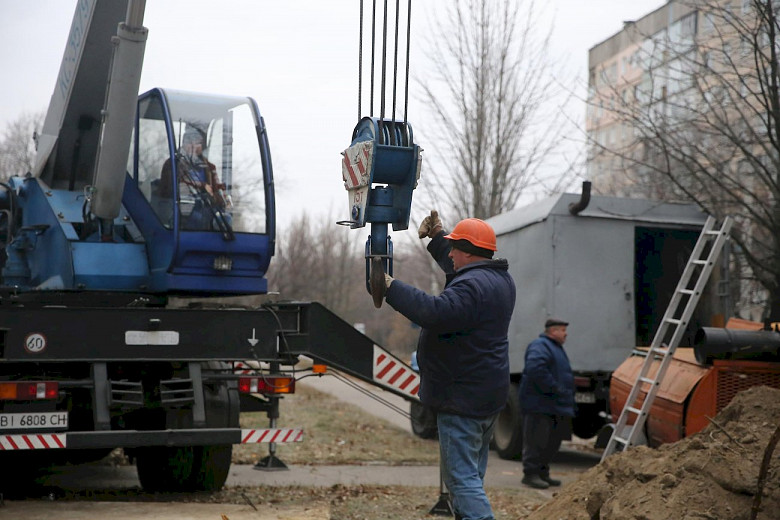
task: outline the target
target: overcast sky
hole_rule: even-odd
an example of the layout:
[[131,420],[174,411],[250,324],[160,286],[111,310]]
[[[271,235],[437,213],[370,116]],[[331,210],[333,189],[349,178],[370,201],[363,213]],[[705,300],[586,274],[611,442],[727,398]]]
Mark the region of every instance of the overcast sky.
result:
[[[144,25],[149,29],[141,91],[161,87],[255,97],[268,127],[277,188],[277,212],[281,224],[289,223],[300,212],[343,219],[348,218],[347,197],[341,179],[340,152],[348,146],[357,118],[357,57],[359,1],[353,0],[231,0],[219,1],[187,0],[147,0]],[[0,79],[0,130],[24,111],[46,110],[51,95],[77,0],[0,0]],[[552,52],[585,82],[588,49],[619,31],[624,21],[638,19],[666,3],[662,0],[548,0],[544,3],[554,19]],[[416,66],[414,53],[424,51],[422,36],[430,13],[440,9],[448,0],[414,0],[412,20],[413,75]],[[409,118],[417,136],[425,132],[420,126],[422,107],[410,99]],[[584,105],[574,117],[584,119]],[[426,182],[424,168],[420,183]]]

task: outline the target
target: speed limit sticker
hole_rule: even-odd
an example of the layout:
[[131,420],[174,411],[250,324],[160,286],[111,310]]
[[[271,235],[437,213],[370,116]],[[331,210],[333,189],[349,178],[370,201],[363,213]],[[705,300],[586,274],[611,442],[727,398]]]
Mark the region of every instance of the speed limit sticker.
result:
[[44,335],[39,333],[32,333],[26,336],[24,344],[24,348],[30,353],[36,354],[41,352],[45,350],[47,343],[46,339]]

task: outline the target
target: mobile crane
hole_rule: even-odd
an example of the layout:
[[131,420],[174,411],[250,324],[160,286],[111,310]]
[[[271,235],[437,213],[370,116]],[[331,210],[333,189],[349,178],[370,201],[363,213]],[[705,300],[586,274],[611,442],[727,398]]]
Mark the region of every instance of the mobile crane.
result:
[[[271,303],[253,309],[203,305],[174,308],[170,298],[253,295],[267,293],[266,273],[275,247],[274,183],[267,128],[252,98],[208,95],[156,88],[138,95],[147,29],[143,26],[144,0],[79,0],[37,150],[34,170],[3,183],[0,201],[0,468],[9,468],[14,459],[47,463],[97,458],[120,446],[135,458],[141,486],[153,491],[218,490],[227,479],[233,443],[300,441],[300,430],[275,428],[280,395],[294,392],[296,362],[302,354],[414,401],[420,378],[404,363],[319,304],[311,302]],[[239,413],[247,410],[268,412],[272,427],[262,431],[240,429]],[[236,374],[234,363],[254,361],[248,374]],[[202,176],[193,180],[193,167]]]

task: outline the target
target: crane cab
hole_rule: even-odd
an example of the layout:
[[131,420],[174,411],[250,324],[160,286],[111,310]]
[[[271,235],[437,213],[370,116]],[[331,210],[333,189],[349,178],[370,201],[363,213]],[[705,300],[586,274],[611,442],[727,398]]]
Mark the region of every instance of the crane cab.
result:
[[272,164],[263,120],[253,99],[245,97],[219,96],[153,88],[139,98],[123,203],[146,242],[150,277],[149,289],[153,292],[188,293],[256,294],[267,292],[267,283],[264,276],[274,251],[275,221]]

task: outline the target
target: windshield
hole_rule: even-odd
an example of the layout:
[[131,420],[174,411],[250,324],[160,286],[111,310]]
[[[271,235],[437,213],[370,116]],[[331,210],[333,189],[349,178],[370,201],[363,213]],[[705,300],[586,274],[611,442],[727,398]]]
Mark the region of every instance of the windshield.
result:
[[[170,117],[170,125],[165,124],[163,100],[158,96],[151,96],[143,100],[139,106],[139,185],[164,226],[170,228],[174,225],[173,201],[177,199],[179,228],[184,231],[219,231],[224,234],[238,232],[266,233],[266,198],[261,155],[256,128],[257,122],[253,105],[248,98],[213,96],[166,90],[165,95]],[[174,149],[174,158],[169,154],[171,141]]]

